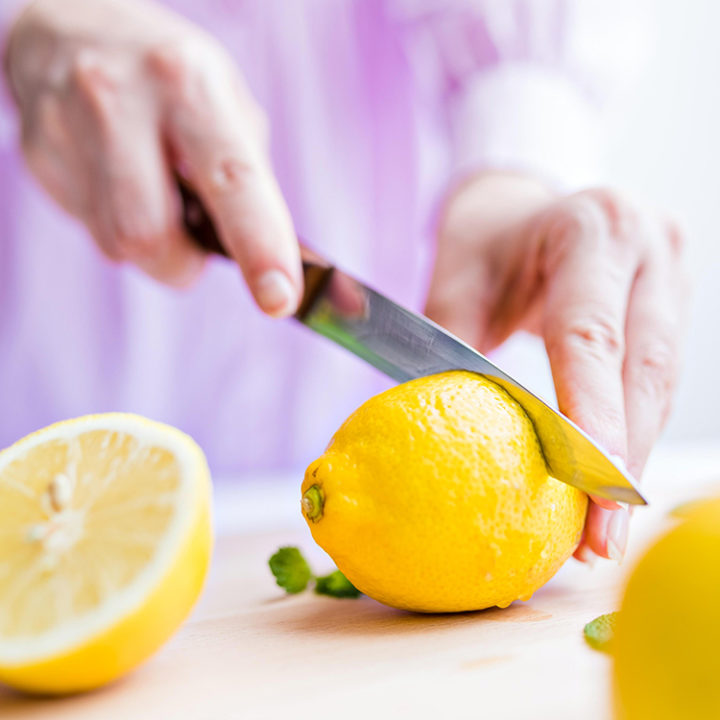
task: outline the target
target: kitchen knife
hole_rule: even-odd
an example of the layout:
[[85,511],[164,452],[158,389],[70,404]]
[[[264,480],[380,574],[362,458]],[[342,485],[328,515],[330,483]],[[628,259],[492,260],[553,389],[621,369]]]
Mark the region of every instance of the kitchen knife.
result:
[[[308,327],[349,350],[398,382],[453,369],[473,371],[489,378],[506,390],[523,408],[534,425],[550,473],[558,479],[595,496],[632,504],[646,504],[633,479],[625,469],[617,464],[583,431],[570,420],[552,408],[484,356],[427,318],[402,307],[332,265],[316,253],[301,245],[305,287],[304,294],[295,318]],[[196,242],[207,250],[227,256],[211,220],[194,191],[183,180],[177,179],[183,204],[183,220],[187,231]]]

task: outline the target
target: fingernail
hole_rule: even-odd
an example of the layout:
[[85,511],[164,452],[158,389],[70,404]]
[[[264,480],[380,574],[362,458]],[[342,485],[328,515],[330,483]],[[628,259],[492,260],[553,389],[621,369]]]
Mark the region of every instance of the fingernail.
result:
[[297,301],[297,295],[286,275],[278,270],[269,270],[258,279],[255,284],[255,297],[261,309],[273,317],[284,317],[292,313],[295,309]]
[[591,569],[595,566],[597,560],[597,556],[588,546],[584,546],[580,551],[578,559],[587,566]]
[[608,525],[607,536],[607,553],[609,558],[620,563],[624,556],[627,543],[628,534],[629,516],[627,510],[623,509],[614,512]]

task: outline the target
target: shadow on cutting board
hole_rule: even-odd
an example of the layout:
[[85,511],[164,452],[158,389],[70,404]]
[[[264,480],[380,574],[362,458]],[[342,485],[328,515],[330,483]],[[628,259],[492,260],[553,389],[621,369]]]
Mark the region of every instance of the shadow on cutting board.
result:
[[290,607],[278,617],[267,618],[267,623],[287,632],[304,632],[316,635],[361,635],[368,636],[381,635],[385,638],[425,633],[429,630],[454,629],[480,623],[515,623],[536,622],[550,619],[552,615],[521,603],[514,604],[505,609],[495,608],[472,612],[433,614],[421,614],[387,607],[366,597],[354,600],[321,599],[309,596],[308,601]]
[[62,717],[71,716],[73,710],[86,703],[90,704],[96,702],[97,698],[133,681],[131,675],[92,691],[68,696],[45,696],[31,695],[16,691],[0,684],[0,718],[6,718],[12,720],[30,719],[34,717],[47,718],[51,711],[53,716],[63,711],[69,714]]

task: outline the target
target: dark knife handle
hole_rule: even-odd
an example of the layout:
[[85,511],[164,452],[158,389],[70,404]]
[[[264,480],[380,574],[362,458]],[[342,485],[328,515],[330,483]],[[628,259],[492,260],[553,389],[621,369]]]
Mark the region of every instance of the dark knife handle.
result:
[[[182,220],[185,230],[191,239],[204,250],[227,258],[231,257],[221,241],[212,219],[199,196],[184,178],[176,175],[176,182],[182,205]],[[329,283],[334,268],[330,263],[299,240],[300,253],[303,267],[304,284],[303,295],[295,316],[299,319],[303,318]]]
[[176,176],[177,185],[182,204],[182,221],[186,232],[194,242],[206,251],[226,257],[230,257],[221,242],[212,220],[199,197],[187,182],[183,178]]

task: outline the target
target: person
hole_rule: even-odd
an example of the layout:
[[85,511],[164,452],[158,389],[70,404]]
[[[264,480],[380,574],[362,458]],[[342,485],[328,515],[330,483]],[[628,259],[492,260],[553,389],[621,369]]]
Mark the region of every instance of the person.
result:
[[[666,418],[677,374],[686,285],[682,268],[682,236],[670,221],[652,216],[615,191],[591,187],[596,151],[597,96],[575,59],[571,5],[560,3],[404,0],[295,2],[171,0],[161,5],[139,0],[15,0],[6,7],[5,77],[13,100],[5,103],[1,125],[0,355],[0,444],[62,417],[103,410],[131,410],[176,424],[200,440],[216,472],[233,474],[296,467],[313,456],[348,412],[384,382],[354,359],[289,322],[271,321],[293,314],[302,290],[297,235],[355,275],[434,319],[485,353],[522,328],[543,337],[561,410],[621,459],[638,478]],[[181,174],[202,197],[235,264],[203,255],[182,231],[174,175]],[[592,503],[578,558],[623,557],[628,529],[627,509]]]

